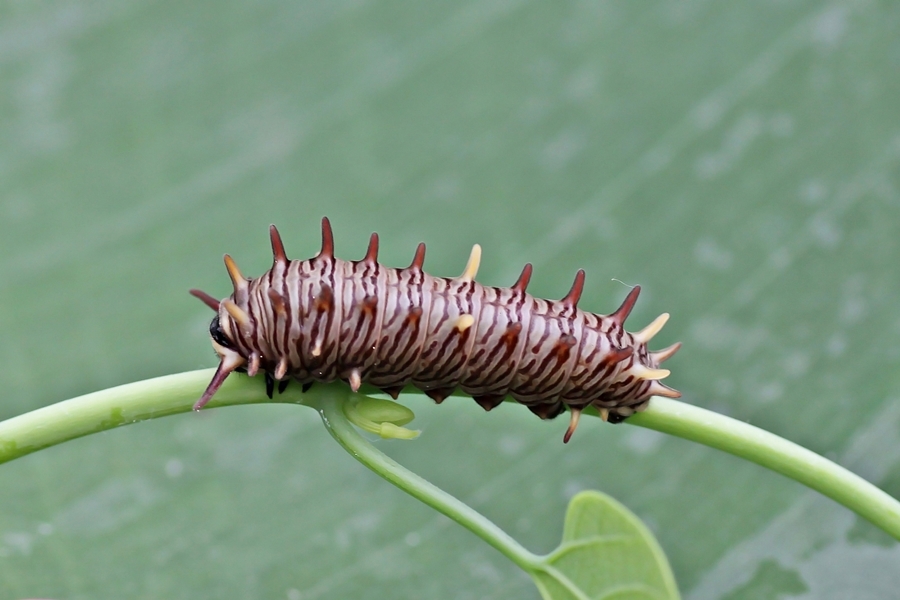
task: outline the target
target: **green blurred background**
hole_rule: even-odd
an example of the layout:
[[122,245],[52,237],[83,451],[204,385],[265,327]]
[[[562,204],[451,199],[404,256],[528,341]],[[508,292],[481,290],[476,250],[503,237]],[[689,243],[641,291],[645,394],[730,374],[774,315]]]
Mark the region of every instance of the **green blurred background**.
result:
[[[230,288],[220,256],[229,251],[250,276],[270,266],[267,225],[277,223],[293,258],[316,252],[322,214],[333,220],[339,257],[361,257],[371,230],[381,233],[383,263],[406,266],[418,241],[428,242],[427,269],[437,275],[457,275],[476,241],[484,246],[481,282],[509,286],[526,260],[535,264],[531,293],[561,298],[578,267],[588,270],[583,309],[612,312],[633,283],[645,289],[629,324],[634,331],[665,310],[673,314],[656,347],[683,340],[669,382],[691,402],[754,423],[827,455],[900,497],[900,34],[900,4],[874,1],[656,2],[366,2],[149,2],[77,0],[3,3],[0,19],[0,419],[111,385],[215,365],[206,330],[211,312],[186,293],[193,286],[223,297]],[[0,598],[209,598],[538,598],[530,581],[490,547],[361,468],[329,438],[312,410],[256,405],[167,418],[70,442],[0,467]],[[488,415],[470,401],[455,398],[436,408],[425,396],[407,395],[424,435],[415,442],[380,442],[386,452],[480,510],[535,551],[549,551],[559,539],[566,501],[581,488],[603,489],[637,512],[659,536],[687,600],[771,598],[894,598],[900,586],[900,546],[840,506],[763,469],[704,447],[632,427],[584,419],[572,443],[562,445],[563,421],[541,422],[519,406],[505,405]]]

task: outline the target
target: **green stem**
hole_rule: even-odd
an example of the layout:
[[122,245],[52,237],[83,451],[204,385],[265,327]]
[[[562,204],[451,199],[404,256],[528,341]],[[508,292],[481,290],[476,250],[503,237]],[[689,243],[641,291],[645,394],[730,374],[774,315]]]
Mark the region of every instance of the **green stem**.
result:
[[[775,435],[711,411],[657,396],[646,411],[633,416],[627,422],[699,442],[746,459],[785,475],[837,501],[900,540],[900,503],[867,481],[823,457]],[[212,376],[213,370],[202,370],[148,380],[105,390],[65,401],[0,422],[0,463],[82,436],[145,420],[189,411]],[[318,385],[305,395],[296,384],[270,401],[263,395],[261,381],[234,374],[225,382],[208,407],[269,402],[307,404],[316,404],[330,397],[346,398],[345,384]],[[493,543],[509,537],[473,511],[465,521],[495,536]],[[387,458],[393,478],[415,476]],[[534,556],[523,550],[507,556],[516,561],[531,561]],[[438,509],[443,510],[420,494],[426,487],[417,487],[417,492],[406,490]],[[444,503],[456,504],[456,500],[438,490]]]
[[541,569],[540,558],[529,551],[488,519],[470,507],[399,464],[384,454],[359,434],[346,417],[343,407],[348,403],[350,391],[318,398],[310,404],[318,409],[326,427],[333,437],[356,459],[378,475],[405,492],[454,520],[480,537],[525,571],[530,572]]
[[743,458],[789,477],[829,497],[865,518],[900,541],[900,502],[861,477],[833,462],[811,451],[785,439],[751,425],[699,407],[656,396],[646,411],[633,415],[626,422],[698,442]]
[[[193,404],[200,396],[212,377],[214,369],[183,373],[137,382],[89,394],[58,403],[0,422],[0,464],[45,448],[86,435],[149,419],[191,411]],[[300,394],[300,386],[291,386],[281,395],[276,394],[272,401],[263,394],[260,381],[239,375],[232,375],[219,390],[208,407],[269,402],[303,403],[312,397],[323,394],[324,390],[314,388],[307,394]]]

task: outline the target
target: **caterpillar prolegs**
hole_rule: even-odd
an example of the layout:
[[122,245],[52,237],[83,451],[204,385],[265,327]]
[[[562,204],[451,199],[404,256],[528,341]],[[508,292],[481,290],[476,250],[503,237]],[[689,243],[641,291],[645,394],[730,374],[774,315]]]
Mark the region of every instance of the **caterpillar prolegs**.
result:
[[617,423],[646,407],[652,395],[680,398],[680,393],[659,382],[670,373],[658,367],[681,347],[679,343],[653,353],[646,346],[669,319],[665,312],[637,334],[623,328],[641,289],[635,286],[615,313],[601,316],[576,308],[584,286],[584,271],[579,269],[569,293],[559,301],[539,299],[525,293],[533,268],[526,264],[517,282],[509,288],[483,286],[474,280],[481,257],[481,247],[475,244],[464,272],[456,278],[434,277],[423,272],[425,245],[420,243],[409,267],[397,270],[377,263],[378,235],[373,233],[365,257],[355,262],[336,259],[330,221],[322,219],[322,250],[309,260],[288,260],[277,228],[270,226],[274,265],[258,279],[246,279],[228,254],[223,258],[233,284],[233,294],[220,301],[199,290],[190,292],[218,313],[209,325],[212,344],[221,361],[215,375],[194,409],[201,410],[232,371],[241,370],[252,376],[264,371],[270,398],[277,380],[281,392],[292,378],[305,386],[342,379],[356,392],[364,381],[395,397],[410,383],[439,403],[459,388],[489,412],[509,395],[543,419],[553,419],[568,408],[572,417],[563,441],[569,442],[584,407],[595,406],[604,420]]

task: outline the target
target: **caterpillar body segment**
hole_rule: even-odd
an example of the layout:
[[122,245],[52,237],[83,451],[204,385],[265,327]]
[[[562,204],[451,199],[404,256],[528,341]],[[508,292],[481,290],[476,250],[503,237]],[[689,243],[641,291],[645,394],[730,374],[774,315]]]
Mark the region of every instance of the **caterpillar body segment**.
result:
[[213,346],[221,361],[215,376],[193,409],[200,410],[212,397],[230,372],[242,368],[251,376],[263,371],[270,397],[278,380],[280,389],[293,379],[307,387],[314,382],[347,381],[355,392],[366,382],[396,397],[408,383],[419,388],[439,403],[458,388],[488,411],[510,396],[544,419],[554,418],[569,408],[572,419],[563,441],[569,441],[584,407],[595,406],[606,421],[619,422],[646,407],[652,395],[680,398],[680,393],[659,382],[670,374],[659,365],[677,352],[680,343],[652,353],[646,347],[669,318],[665,313],[636,334],[625,330],[624,324],[641,290],[635,286],[620,307],[610,315],[596,315],[577,308],[584,287],[584,271],[579,270],[569,293],[559,301],[535,298],[525,291],[533,271],[529,263],[511,288],[484,286],[475,281],[482,249],[475,245],[462,275],[454,278],[434,277],[423,272],[425,245],[419,244],[409,268],[389,268],[377,263],[378,237],[373,233],[364,259],[348,261],[335,258],[332,230],[326,217],[322,222],[322,249],[316,257],[306,260],[288,260],[277,228],[270,226],[274,265],[258,279],[246,279],[228,254],[224,260],[235,291],[221,302],[196,289],[190,292],[218,313],[209,327]]

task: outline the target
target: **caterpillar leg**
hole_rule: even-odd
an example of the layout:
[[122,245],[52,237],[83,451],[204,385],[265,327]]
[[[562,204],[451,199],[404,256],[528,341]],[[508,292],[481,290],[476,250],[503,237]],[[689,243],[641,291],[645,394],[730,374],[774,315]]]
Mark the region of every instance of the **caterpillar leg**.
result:
[[396,386],[392,386],[382,387],[381,391],[389,395],[392,399],[396,400],[405,387],[404,385],[398,385]]
[[625,421],[628,418],[616,412],[609,412],[607,421],[612,424],[617,424]]
[[[277,387],[279,394],[283,393],[287,387],[290,381],[289,379],[277,380],[272,374],[267,371],[265,373],[266,393],[268,398],[272,400],[274,393],[276,380],[278,384]],[[306,387],[304,385],[304,391],[306,391]]]
[[274,389],[275,385],[275,380],[270,372],[266,371],[264,376],[265,376],[266,393],[268,398],[271,399],[273,398]]
[[449,396],[455,391],[455,388],[449,387],[447,388],[437,388],[429,390],[424,391],[427,396],[433,400],[436,404],[440,404]]
[[525,405],[529,410],[543,420],[547,420],[554,419],[567,409],[562,402],[556,401],[554,402],[530,405]]
[[493,395],[487,395],[473,396],[473,399],[486,411],[490,411],[502,404],[506,396],[505,394],[495,394]]

